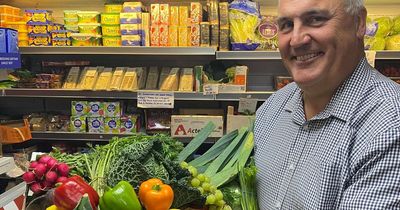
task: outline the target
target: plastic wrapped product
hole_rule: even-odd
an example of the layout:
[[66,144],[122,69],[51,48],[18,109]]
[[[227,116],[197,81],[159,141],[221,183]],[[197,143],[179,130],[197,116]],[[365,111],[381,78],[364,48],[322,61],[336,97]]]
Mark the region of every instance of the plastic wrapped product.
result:
[[208,22],[201,22],[200,25],[200,46],[203,47],[209,47],[210,45],[210,23]]
[[160,74],[160,72],[156,66],[152,66],[151,68],[150,66],[149,72],[147,78],[146,85],[145,89],[150,90],[156,90],[158,87],[158,81]]
[[193,91],[194,81],[193,69],[191,68],[184,68],[182,73],[180,77],[179,86],[179,91],[185,91],[189,92]]
[[172,68],[169,74],[165,80],[163,82],[160,88],[161,91],[177,91],[179,86],[179,79],[180,69],[178,68]]
[[94,89],[95,90],[107,90],[107,88],[109,85],[111,81],[113,72],[112,73],[112,68],[104,68],[104,70],[100,73],[95,86]]
[[125,73],[119,90],[128,91],[134,91],[139,89],[138,82],[138,76],[137,69],[135,68],[128,68]]
[[125,67],[117,67],[113,74],[111,82],[108,88],[110,90],[119,90],[123,77],[125,73]]

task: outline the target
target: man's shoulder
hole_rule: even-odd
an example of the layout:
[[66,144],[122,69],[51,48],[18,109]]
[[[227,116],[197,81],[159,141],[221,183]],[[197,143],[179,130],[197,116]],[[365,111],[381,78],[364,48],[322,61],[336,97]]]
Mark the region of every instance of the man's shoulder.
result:
[[273,94],[262,104],[258,110],[259,113],[271,109],[276,109],[283,106],[287,104],[289,100],[291,100],[296,92],[300,90],[296,83],[292,82],[281,89],[277,91]]

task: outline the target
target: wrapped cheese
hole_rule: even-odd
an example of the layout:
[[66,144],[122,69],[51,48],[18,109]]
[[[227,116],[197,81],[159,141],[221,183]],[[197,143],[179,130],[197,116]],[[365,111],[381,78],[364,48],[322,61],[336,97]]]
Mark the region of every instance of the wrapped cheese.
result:
[[179,91],[193,91],[194,81],[193,68],[185,68],[184,67],[183,72],[180,77],[179,87]]
[[145,89],[146,82],[147,76],[147,69],[144,67],[137,67],[136,70],[137,68],[138,80],[138,88],[141,89]]
[[125,73],[125,67],[117,67],[113,74],[112,79],[108,88],[110,90],[119,90],[121,82],[122,82],[123,77]]
[[135,68],[128,68],[126,71],[121,84],[120,89],[121,90],[127,91],[131,91],[138,90],[138,78],[137,69]]
[[80,83],[79,84],[79,89],[87,90],[91,90],[93,89],[97,79],[98,75],[98,67],[88,67],[84,73],[85,74],[82,74]]
[[78,83],[80,71],[80,68],[78,67],[72,67],[70,70],[66,79],[63,86],[64,89],[75,89]]
[[112,70],[112,68],[106,68],[100,73],[98,78],[94,89],[97,90],[106,90],[110,83],[113,75]]
[[179,86],[179,73],[180,69],[178,68],[172,68],[167,78],[165,79],[160,88],[160,90],[165,91],[177,91]]
[[146,84],[146,88],[144,89],[151,90],[156,90],[157,88],[159,76],[160,73],[157,67],[156,66],[152,66],[151,68],[150,66],[149,72],[147,78]]
[[162,67],[159,79],[158,86],[160,89],[162,85],[165,80],[168,76],[171,70],[171,68],[169,67]]

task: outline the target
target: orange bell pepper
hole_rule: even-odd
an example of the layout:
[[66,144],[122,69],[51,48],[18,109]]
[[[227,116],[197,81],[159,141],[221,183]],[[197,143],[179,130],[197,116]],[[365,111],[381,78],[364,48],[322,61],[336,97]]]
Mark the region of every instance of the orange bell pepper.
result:
[[163,183],[160,179],[152,178],[142,183],[139,188],[139,198],[143,205],[145,206],[146,210],[169,210],[172,204],[174,197],[174,193],[172,189],[169,185]]

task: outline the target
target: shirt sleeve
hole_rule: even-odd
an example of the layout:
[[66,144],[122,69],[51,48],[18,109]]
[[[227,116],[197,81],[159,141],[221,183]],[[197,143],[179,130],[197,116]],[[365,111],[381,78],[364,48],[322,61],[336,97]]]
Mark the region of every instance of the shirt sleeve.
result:
[[364,153],[354,156],[359,156],[353,168],[355,169],[351,176],[345,184],[343,193],[337,209],[400,209],[400,128],[398,127],[387,129],[387,130],[370,141],[368,146]]

